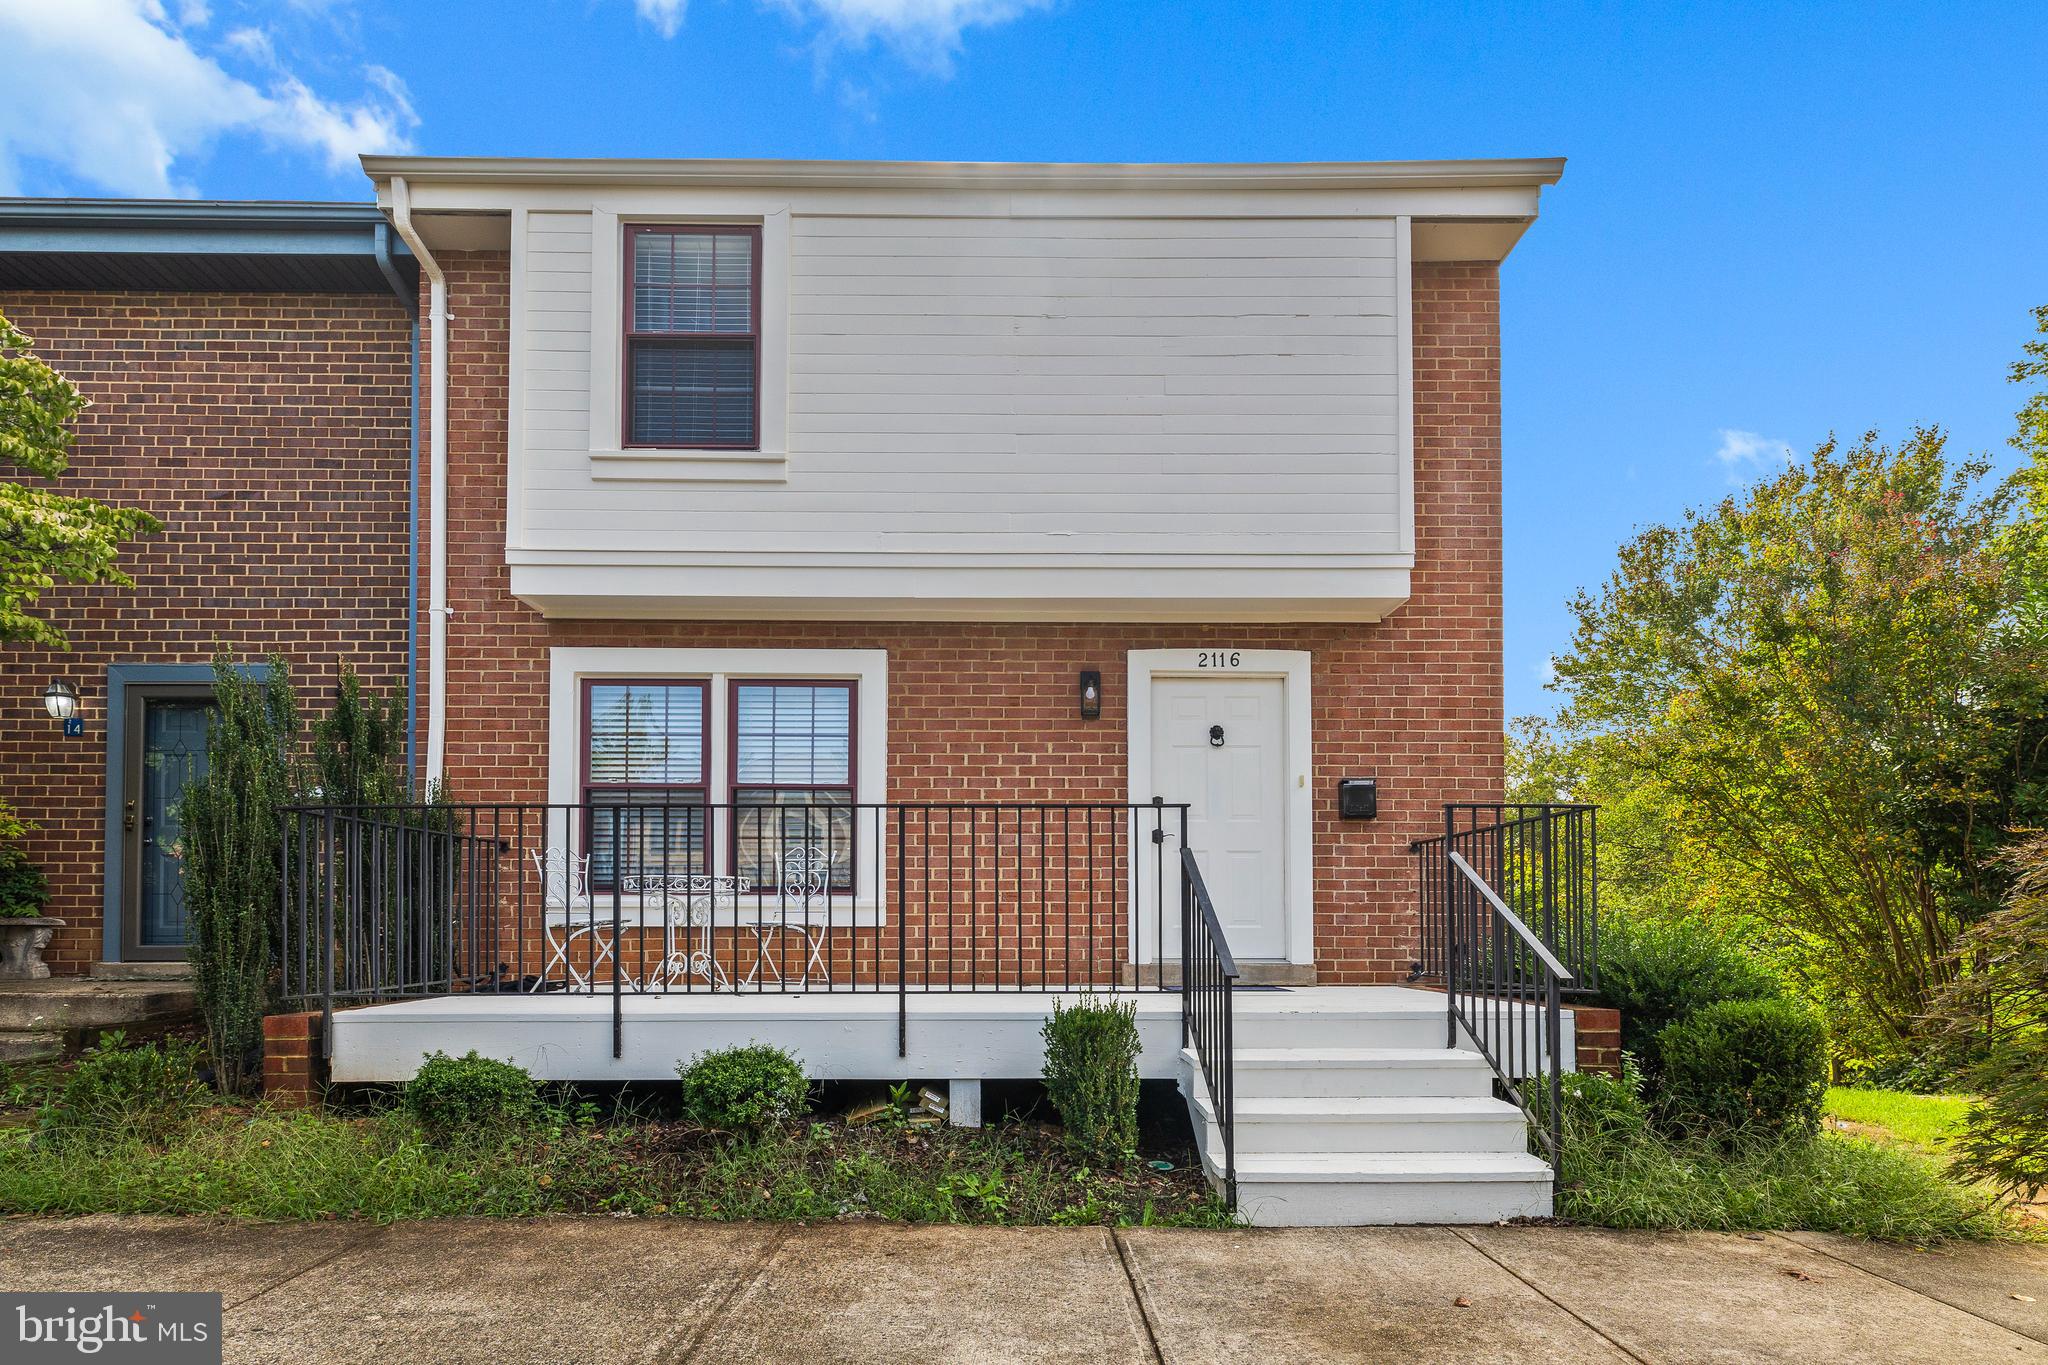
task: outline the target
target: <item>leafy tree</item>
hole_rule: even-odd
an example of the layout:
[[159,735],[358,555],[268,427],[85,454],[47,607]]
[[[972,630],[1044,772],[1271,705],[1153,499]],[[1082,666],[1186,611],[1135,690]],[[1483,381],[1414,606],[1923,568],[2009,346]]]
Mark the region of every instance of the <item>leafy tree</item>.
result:
[[1930,840],[1929,831],[1997,824],[2008,803],[2013,718],[1991,698],[2024,699],[2036,661],[2014,629],[2033,538],[2024,531],[2022,480],[1989,483],[1982,460],[1948,461],[1941,432],[1922,428],[1895,450],[1867,437],[1848,448],[1829,440],[1806,462],[1675,527],[1653,527],[1622,548],[1618,568],[1600,592],[1577,597],[1573,648],[1557,664],[1568,732],[1587,737],[1612,789],[1635,792],[1667,865],[1691,883],[1684,897],[1723,916],[1749,915],[1810,998],[1848,1005],[1879,1043],[1914,1037],[1934,995],[1955,979],[1955,938],[1977,909],[1965,886],[1980,871],[1986,850]]
[[[146,513],[0,479],[0,642],[28,642],[60,647],[67,643],[64,632],[32,611],[42,591],[60,582],[133,586],[116,562],[123,543],[162,528]],[[73,435],[69,426],[88,404],[76,386],[29,351],[30,339],[0,314],[0,463],[12,464],[36,479],[55,480],[66,471]]]
[[1965,934],[1962,956],[1972,969],[1944,992],[1943,1017],[1975,1058],[1958,1079],[1977,1096],[1955,1147],[1955,1166],[1963,1174],[2033,1200],[2048,1186],[2048,834],[2037,833],[2013,846],[2005,860],[2015,876],[2005,905]]
[[186,788],[180,811],[186,842],[186,888],[191,963],[218,1086],[227,1093],[250,1093],[260,1078],[261,1023],[268,1001],[273,926],[279,905],[283,810],[300,786],[300,711],[284,659],[272,656],[266,678],[250,679],[222,652],[214,660],[217,714],[208,733],[208,769],[203,779]]

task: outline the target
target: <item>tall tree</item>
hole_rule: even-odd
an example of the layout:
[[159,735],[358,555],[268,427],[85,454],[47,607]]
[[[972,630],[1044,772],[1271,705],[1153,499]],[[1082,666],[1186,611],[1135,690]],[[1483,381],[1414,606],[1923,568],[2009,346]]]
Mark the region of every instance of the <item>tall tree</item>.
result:
[[[117,564],[123,543],[162,528],[149,514],[0,478],[0,642],[30,642],[62,647],[67,643],[63,631],[32,611],[42,591],[59,583],[133,585]],[[32,342],[0,314],[0,461],[36,479],[55,480],[65,473],[73,437],[70,425],[88,404],[78,387],[29,351]]]
[[2035,666],[2013,630],[2027,545],[2022,481],[1989,482],[1982,460],[1948,461],[1941,432],[1923,428],[1894,450],[1869,436],[1849,447],[1827,442],[1807,461],[1674,527],[1653,527],[1622,548],[1617,569],[1600,592],[1576,598],[1574,644],[1557,665],[1567,728],[1595,736],[1623,783],[1657,792],[1691,876],[1714,886],[1724,913],[1753,916],[1818,997],[1849,1000],[1879,1040],[1901,1041],[1919,1033],[1931,999],[1957,972],[1952,948],[1973,904],[1956,890],[1968,871],[1959,850],[1931,851],[1926,829],[1985,817],[2001,806],[1998,775],[2010,757],[2011,720],[1986,698],[2011,692]]

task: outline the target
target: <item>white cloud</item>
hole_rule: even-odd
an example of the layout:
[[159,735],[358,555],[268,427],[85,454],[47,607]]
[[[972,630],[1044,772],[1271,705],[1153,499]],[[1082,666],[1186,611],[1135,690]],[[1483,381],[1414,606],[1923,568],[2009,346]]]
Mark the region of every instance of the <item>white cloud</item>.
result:
[[[949,74],[966,28],[998,26],[1031,11],[1049,7],[1055,0],[758,0],[764,8],[778,9],[802,25],[815,26],[820,54],[836,49],[863,49],[878,41],[909,63],[939,75]],[[638,16],[668,39],[679,33],[689,0],[633,0]]]
[[[360,153],[410,150],[409,132],[419,121],[395,75],[378,66],[364,72],[369,88],[353,103],[327,98],[286,67],[269,35],[257,29],[238,29],[207,51],[205,5],[183,4],[174,18],[159,0],[0,0],[0,49],[9,53],[7,80],[0,82],[0,193],[19,193],[24,163],[47,163],[63,178],[128,196],[193,194],[178,164],[205,151],[221,136],[252,133],[282,147],[316,153],[335,173],[347,173]],[[252,70],[239,76],[222,64],[234,59]]]
[[640,18],[650,24],[665,38],[674,38],[681,26],[687,7],[687,0],[635,0],[635,8]]
[[1740,482],[1745,474],[1764,470],[1790,463],[1794,458],[1792,446],[1781,439],[1766,437],[1754,432],[1734,429],[1719,429],[1721,443],[1714,456],[1727,472],[1730,482]]
[[960,49],[962,32],[969,27],[989,27],[1006,23],[1032,10],[1045,8],[1051,0],[766,0],[800,20],[818,23],[828,45],[863,49],[877,39],[908,62],[943,75]]
[[1555,684],[1558,678],[1558,672],[1554,656],[1547,656],[1532,665],[1532,673],[1538,683],[1546,688]]

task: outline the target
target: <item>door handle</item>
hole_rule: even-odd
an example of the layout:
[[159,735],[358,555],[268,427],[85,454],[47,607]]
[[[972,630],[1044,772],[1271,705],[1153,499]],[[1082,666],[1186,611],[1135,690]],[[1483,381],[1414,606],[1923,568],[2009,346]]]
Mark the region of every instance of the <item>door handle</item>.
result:
[[136,828],[137,818],[137,802],[131,798],[125,803],[123,826],[125,830],[132,831]]

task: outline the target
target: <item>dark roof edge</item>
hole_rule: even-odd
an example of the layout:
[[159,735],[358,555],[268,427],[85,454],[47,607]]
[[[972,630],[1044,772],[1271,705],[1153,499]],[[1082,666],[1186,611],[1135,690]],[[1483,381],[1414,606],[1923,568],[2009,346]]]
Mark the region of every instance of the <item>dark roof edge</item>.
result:
[[384,217],[374,203],[53,198],[0,198],[0,223],[48,226],[118,226],[142,229],[157,226],[172,226],[189,229],[213,226],[236,228],[261,227],[280,230],[373,226]]
[[[374,203],[0,198],[0,289],[153,289],[267,292],[383,292],[416,278],[417,262]],[[379,260],[379,242],[389,255]]]

